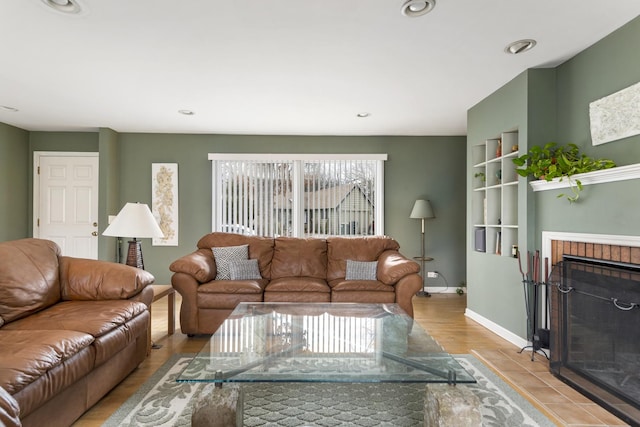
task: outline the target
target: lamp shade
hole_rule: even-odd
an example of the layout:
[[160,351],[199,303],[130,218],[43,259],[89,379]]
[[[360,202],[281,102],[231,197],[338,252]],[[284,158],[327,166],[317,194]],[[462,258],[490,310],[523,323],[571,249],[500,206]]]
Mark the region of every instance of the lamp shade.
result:
[[113,221],[103,232],[104,237],[105,236],[143,238],[158,238],[165,237],[157,222],[153,216],[147,204],[135,203],[126,203]]
[[415,202],[409,218],[415,219],[432,218],[436,218],[429,200],[418,199]]

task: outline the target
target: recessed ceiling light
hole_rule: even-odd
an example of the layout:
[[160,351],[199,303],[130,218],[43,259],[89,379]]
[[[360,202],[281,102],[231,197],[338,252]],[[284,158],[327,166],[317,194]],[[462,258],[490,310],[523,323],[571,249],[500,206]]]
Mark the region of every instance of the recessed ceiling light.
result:
[[5,105],[1,106],[0,105],[0,109],[4,111],[11,112],[16,112],[20,111],[16,108],[8,106],[3,106]]
[[195,113],[194,111],[185,109],[180,109],[182,110],[178,110],[178,113],[183,115],[192,116],[190,115],[195,115]]
[[360,118],[365,118],[370,116],[370,113],[366,112],[359,112],[361,113],[357,113],[357,117]]
[[47,6],[58,12],[69,14],[80,14],[83,10],[78,0],[41,0]]
[[527,51],[532,49],[537,43],[534,39],[524,39],[509,44],[505,49],[506,53],[515,55],[518,54],[523,53]]
[[405,0],[402,6],[401,13],[406,16],[411,17],[416,17],[424,15],[430,12],[435,6],[437,0]]

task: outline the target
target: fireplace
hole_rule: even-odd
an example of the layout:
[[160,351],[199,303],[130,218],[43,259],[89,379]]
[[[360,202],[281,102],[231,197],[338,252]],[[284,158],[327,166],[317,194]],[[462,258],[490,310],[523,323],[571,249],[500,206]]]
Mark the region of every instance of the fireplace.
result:
[[551,332],[550,365],[552,373],[632,425],[640,425],[640,264],[637,259],[638,248],[575,242],[554,242],[551,259],[554,263],[550,283],[551,308],[550,317]]

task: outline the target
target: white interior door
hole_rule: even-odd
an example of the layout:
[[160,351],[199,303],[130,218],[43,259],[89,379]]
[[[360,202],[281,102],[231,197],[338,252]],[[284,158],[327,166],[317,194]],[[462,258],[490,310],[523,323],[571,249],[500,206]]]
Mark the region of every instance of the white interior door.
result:
[[53,153],[35,152],[34,157],[35,164],[34,195],[34,237],[52,240],[60,246],[63,255],[83,258],[98,259],[98,190],[99,186],[98,165],[98,153]]

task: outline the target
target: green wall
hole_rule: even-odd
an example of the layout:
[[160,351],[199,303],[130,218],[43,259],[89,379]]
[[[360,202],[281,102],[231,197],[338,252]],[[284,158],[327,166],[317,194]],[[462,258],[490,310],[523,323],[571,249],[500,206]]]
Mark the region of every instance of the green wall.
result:
[[[108,224],[108,217],[109,213],[117,213],[122,208],[119,200],[120,192],[120,169],[119,165],[120,157],[118,135],[114,130],[102,128],[99,132],[98,140],[99,150],[99,169],[100,173],[99,192],[99,217],[98,222],[102,225],[99,230],[102,233]],[[106,238],[99,238],[99,259],[116,259],[116,239]]]
[[[640,43],[640,17],[636,19],[555,69],[533,69],[525,72],[470,109],[468,113],[468,152],[467,169],[471,170],[470,148],[485,139],[497,136],[500,131],[518,127],[520,152],[525,153],[528,147],[554,141],[561,143],[574,142],[591,156],[611,158],[621,165],[640,163],[640,135],[594,147],[591,143],[589,120],[589,103],[634,84],[640,79],[640,56],[633,54]],[[637,180],[585,186],[578,203],[569,204],[566,199],[557,197],[563,190],[533,192],[526,181],[521,179],[519,185],[519,242],[521,251],[525,248],[531,251],[541,248],[541,231],[556,231],[639,235],[640,229],[637,219],[640,203]],[[477,253],[472,250],[471,191],[467,193],[468,220],[467,225],[467,272],[469,279],[468,309],[521,337],[526,338],[526,321],[520,274],[516,260]],[[469,173],[467,184],[469,187],[472,177]]]
[[433,279],[427,286],[442,286],[445,278],[453,286],[465,279],[464,250],[464,174],[456,173],[465,155],[465,141],[463,137],[385,137],[291,136],[134,134],[120,134],[120,204],[133,201],[151,204],[151,164],[157,162],[178,162],[179,186],[179,247],[153,247],[149,238],[142,241],[146,268],[155,275],[158,282],[167,283],[170,277],[168,266],[175,259],[194,250],[197,240],[211,230],[211,163],[208,159],[209,152],[297,153],[388,153],[388,160],[385,165],[385,232],[400,242],[402,252],[409,256],[420,255],[420,223],[408,218],[415,198],[430,198],[438,217],[427,222],[427,252],[436,259],[429,265],[429,269],[443,272],[444,279]]
[[[526,336],[526,321],[522,318],[523,310],[522,288],[519,284],[521,280],[516,259],[473,250],[474,229],[471,218],[472,201],[471,180],[475,178],[469,172],[467,186],[469,190],[467,196],[467,259],[468,289],[467,308],[472,311],[520,336]],[[467,162],[467,170],[472,171],[472,152],[475,145],[482,144],[485,140],[499,137],[502,132],[514,130],[518,130],[518,143],[520,152],[526,151],[528,145],[529,121],[529,107],[528,103],[530,86],[539,80],[546,81],[538,75],[541,71],[529,70],[521,74],[480,103],[470,109],[468,113]],[[525,180],[520,180],[518,187],[518,242],[521,250],[528,246],[529,217],[527,213],[527,190]],[[550,74],[546,80],[554,78]]]
[[[640,46],[640,18],[636,18],[628,24],[557,68],[557,80],[558,142],[574,142],[591,156],[613,159],[619,166],[640,163],[640,136],[635,136],[592,147],[590,135],[589,103],[616,92],[640,81],[640,55],[635,54]],[[606,234],[640,235],[638,216],[640,209],[640,183],[636,180],[627,181],[585,186],[578,203],[572,205],[556,197],[560,190],[540,192],[535,193],[537,244],[540,245],[541,231],[561,231]]]
[[[385,165],[385,232],[400,242],[402,252],[410,257],[420,255],[420,221],[408,218],[416,198],[431,199],[437,217],[427,222],[427,253],[435,259],[427,265],[428,271],[440,271],[440,278],[427,280],[427,285],[444,290],[448,282],[451,291],[466,278],[464,242],[465,194],[465,174],[461,169],[465,156],[465,137],[399,137],[377,136],[365,137],[155,134],[121,133],[102,128],[97,132],[27,132],[12,128],[21,135],[26,148],[15,157],[25,164],[13,171],[12,180],[23,185],[24,206],[12,214],[15,221],[25,222],[11,238],[31,236],[32,185],[30,160],[34,151],[100,151],[100,234],[107,227],[107,215],[115,215],[126,202],[142,202],[151,205],[151,164],[157,162],[179,163],[179,247],[152,246],[150,239],[142,239],[145,267],[154,274],[157,283],[169,283],[171,273],[167,268],[173,260],[194,250],[197,239],[211,231],[211,164],[207,157],[210,152],[301,153],[388,153],[388,160]],[[115,239],[100,236],[99,258],[115,261]],[[0,184],[2,191],[10,187],[9,180],[3,180]],[[126,241],[122,249],[126,255]],[[3,141],[2,148],[9,145]]]
[[29,145],[29,133],[15,127],[0,123],[0,241],[11,240],[26,237],[29,231],[31,218],[27,213],[29,206],[29,197],[28,176],[26,172],[30,168]]

